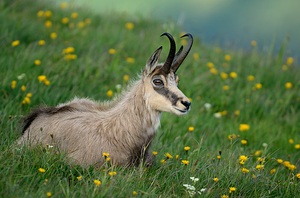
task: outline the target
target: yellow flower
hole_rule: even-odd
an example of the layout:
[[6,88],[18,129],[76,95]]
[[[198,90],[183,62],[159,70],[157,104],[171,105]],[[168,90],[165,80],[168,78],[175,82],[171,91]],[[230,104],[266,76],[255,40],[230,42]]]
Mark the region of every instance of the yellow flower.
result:
[[91,23],[91,19],[90,18],[86,18],[84,21],[86,25],[90,24]]
[[49,84],[50,86],[50,81],[48,79],[44,81],[44,85],[48,86]]
[[11,45],[13,47],[15,47],[19,45],[20,43],[20,41],[18,40],[16,40],[12,42]]
[[82,180],[82,176],[81,175],[77,177],[77,180],[80,181]]
[[270,174],[274,174],[276,171],[275,167],[274,169],[272,169],[270,170]]
[[211,74],[216,75],[218,74],[218,70],[215,68],[211,68],[210,71]]
[[249,75],[247,78],[248,81],[254,81],[255,79],[256,78],[252,75]]
[[279,164],[283,163],[283,160],[281,159],[277,159],[277,161]]
[[108,97],[112,97],[113,95],[113,91],[112,90],[108,90],[106,94]]
[[229,198],[229,196],[224,194],[220,197],[223,198]]
[[263,170],[264,169],[264,165],[260,164],[258,164],[257,166],[256,164],[256,169],[259,170]]
[[66,54],[64,57],[65,60],[73,60],[77,59],[77,55],[75,54]]
[[32,97],[32,93],[28,93],[27,92],[26,97],[31,98]]
[[291,89],[293,85],[291,82],[286,82],[285,85],[286,90],[287,89]]
[[52,16],[52,12],[50,10],[46,10],[44,13],[44,15],[46,18],[50,18]]
[[261,89],[262,88],[262,84],[260,83],[256,83],[255,85],[255,89]]
[[101,181],[99,180],[94,180],[94,183],[97,187],[101,185]]
[[299,180],[300,178],[300,173],[297,173],[296,176]]
[[250,125],[246,124],[240,124],[239,127],[239,131],[243,132],[244,131],[248,131],[250,129]]
[[110,176],[115,176],[117,173],[118,172],[112,171],[108,173]]
[[243,140],[245,139],[241,140],[241,144],[244,145],[246,145],[248,143],[247,140]]
[[35,65],[38,66],[42,63],[41,62],[39,59],[36,59],[34,62]]
[[68,47],[63,50],[63,54],[70,54],[75,52],[75,48],[73,47]]
[[127,57],[126,60],[127,63],[131,64],[135,63],[135,59],[131,57]]
[[158,152],[157,151],[153,151],[152,153],[154,156],[158,154]]
[[294,61],[293,57],[288,57],[286,63],[288,65],[292,65]]
[[234,113],[235,116],[239,116],[240,114],[240,110],[235,110]]
[[254,40],[251,41],[251,46],[253,47],[257,46],[257,42]]
[[218,182],[220,180],[216,177],[214,178],[213,179],[214,182]]
[[45,173],[47,171],[43,168],[39,168],[38,171],[41,173]]
[[166,158],[168,159],[172,159],[174,157],[169,153],[165,153]]
[[289,170],[293,171],[297,169],[297,167],[295,166],[296,165],[290,164],[287,166]]
[[162,164],[166,163],[166,161],[167,160],[163,159],[160,161]]
[[218,155],[217,158],[219,161],[221,159],[221,155]]
[[221,72],[220,74],[221,78],[225,80],[226,79],[228,78],[228,74],[224,72]]
[[190,147],[189,146],[185,146],[184,149],[185,151],[189,151],[190,149]]
[[23,105],[30,104],[31,100],[29,96],[28,98],[27,96],[23,99],[22,103]]
[[231,60],[231,56],[228,54],[227,53],[224,57],[225,61],[229,62]]
[[22,92],[26,91],[26,86],[24,85],[21,86],[21,91],[24,91]]
[[109,153],[105,152],[104,153],[103,151],[102,156],[105,158],[109,157]]
[[128,22],[125,24],[125,28],[128,30],[132,30],[134,28],[134,24],[132,22]]
[[228,134],[228,138],[230,141],[237,138],[238,137],[234,134],[230,134],[229,136]]
[[108,50],[108,53],[112,55],[116,53],[116,50],[112,48]]
[[129,75],[125,74],[123,77],[123,79],[125,82],[129,81]]
[[138,195],[139,194],[135,191],[133,191],[132,194],[134,196]]
[[241,155],[239,158],[239,162],[242,166],[248,159],[248,157],[244,155]]
[[259,150],[255,151],[254,155],[256,156],[260,156],[262,152],[260,151],[262,150]]
[[11,88],[14,89],[16,88],[17,82],[18,81],[14,80],[11,82]]
[[194,54],[193,52],[193,59],[195,60],[199,60],[200,58],[199,54],[195,52]]
[[226,91],[230,89],[231,88],[227,85],[224,85],[223,88],[224,91]]
[[214,64],[212,62],[208,62],[207,65],[208,68],[214,68]]
[[295,144],[294,148],[298,150],[300,149],[300,144]]
[[237,189],[234,187],[230,187],[229,189],[229,193],[235,192]]
[[234,79],[237,78],[238,74],[235,72],[231,72],[230,71],[229,76]]
[[38,45],[42,46],[45,45],[45,40],[39,40],[38,43]]
[[242,168],[242,172],[245,173],[249,173],[250,171],[248,169],[244,168]]
[[38,76],[38,78],[39,82],[43,82],[48,78],[44,75],[42,75]]
[[48,28],[52,27],[52,22],[49,20],[48,19],[45,23],[45,26]]
[[63,9],[67,8],[68,7],[68,3],[64,2],[60,4],[60,8]]
[[43,10],[39,10],[37,13],[38,18],[39,17],[43,17],[44,15],[44,11]]
[[192,132],[196,129],[192,126],[189,126],[188,129],[189,132]]
[[73,12],[72,14],[71,12],[71,17],[72,19],[76,19],[78,17],[78,13],[77,12]]
[[57,38],[57,33],[56,32],[52,32],[50,35],[50,38],[54,40],[55,39]]
[[61,21],[64,25],[65,24],[69,23],[69,18],[67,17],[65,17],[61,19]]
[[291,138],[290,137],[289,142],[290,144],[294,144],[294,140]]
[[187,165],[188,165],[189,161],[187,160],[182,160],[182,164]]
[[50,192],[48,192],[46,193],[47,197],[51,197],[52,195],[52,193]]

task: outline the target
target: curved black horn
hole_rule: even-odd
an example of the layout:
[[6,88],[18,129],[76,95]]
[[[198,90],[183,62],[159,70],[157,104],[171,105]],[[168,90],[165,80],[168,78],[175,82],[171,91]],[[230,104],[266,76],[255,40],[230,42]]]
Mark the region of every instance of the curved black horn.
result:
[[171,34],[165,32],[160,36],[167,36],[170,42],[170,50],[167,58],[163,66],[163,70],[167,73],[169,73],[172,65],[173,60],[174,60],[176,49],[176,45],[174,39]]
[[193,36],[190,34],[188,33],[182,36],[181,37],[181,38],[185,37],[189,37],[189,41],[185,50],[183,52],[182,49],[183,51],[183,46],[181,46],[181,47],[177,53],[176,54],[172,64],[172,68],[174,72],[175,73],[178,69],[181,64],[184,60],[188,54],[193,44]]

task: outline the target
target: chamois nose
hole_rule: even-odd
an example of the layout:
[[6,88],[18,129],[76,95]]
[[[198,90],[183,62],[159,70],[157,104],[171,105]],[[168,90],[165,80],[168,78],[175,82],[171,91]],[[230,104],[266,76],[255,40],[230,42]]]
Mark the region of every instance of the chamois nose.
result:
[[185,109],[189,109],[191,104],[191,102],[189,101],[181,101],[181,103],[187,108]]

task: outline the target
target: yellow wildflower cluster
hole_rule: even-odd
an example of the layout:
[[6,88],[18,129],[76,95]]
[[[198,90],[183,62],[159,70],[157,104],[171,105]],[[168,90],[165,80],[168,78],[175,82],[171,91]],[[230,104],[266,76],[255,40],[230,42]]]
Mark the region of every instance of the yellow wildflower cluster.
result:
[[39,76],[38,77],[38,81],[42,83],[45,83],[43,84],[47,86],[50,85],[50,82],[45,75],[41,75]]
[[27,93],[25,97],[22,102],[23,105],[30,104],[31,103],[31,99],[32,95],[31,93]]
[[105,152],[103,152],[102,155],[104,157],[105,161],[110,161],[110,157],[109,153]]
[[77,55],[75,53],[74,55],[75,49],[74,47],[68,47],[64,49],[62,53],[64,54],[64,59],[67,60],[73,60],[77,59]]
[[101,181],[96,179],[95,181],[94,179],[94,183],[96,187],[98,187],[103,183]]
[[245,163],[248,159],[248,157],[244,155],[241,155],[239,158],[239,163],[242,165],[246,164]]

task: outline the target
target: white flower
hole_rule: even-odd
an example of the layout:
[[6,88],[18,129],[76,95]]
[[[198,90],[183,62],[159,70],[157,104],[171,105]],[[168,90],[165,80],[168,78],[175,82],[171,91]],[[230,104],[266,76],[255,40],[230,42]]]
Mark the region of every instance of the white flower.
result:
[[117,90],[119,90],[123,87],[122,86],[121,84],[117,84],[116,87]]
[[215,113],[214,112],[214,117],[217,118],[221,118],[222,116],[223,115],[219,112]]
[[268,145],[267,143],[263,143],[262,146],[266,148]]
[[204,106],[206,110],[210,110],[212,106],[210,103],[205,103]]
[[189,178],[194,182],[200,181],[199,180],[199,178],[191,177]]
[[27,76],[25,75],[27,74],[23,73],[18,76],[17,77],[18,80],[21,80]]
[[183,184],[184,188],[185,186],[187,190],[191,191],[195,191],[196,190],[194,186],[187,184]]

